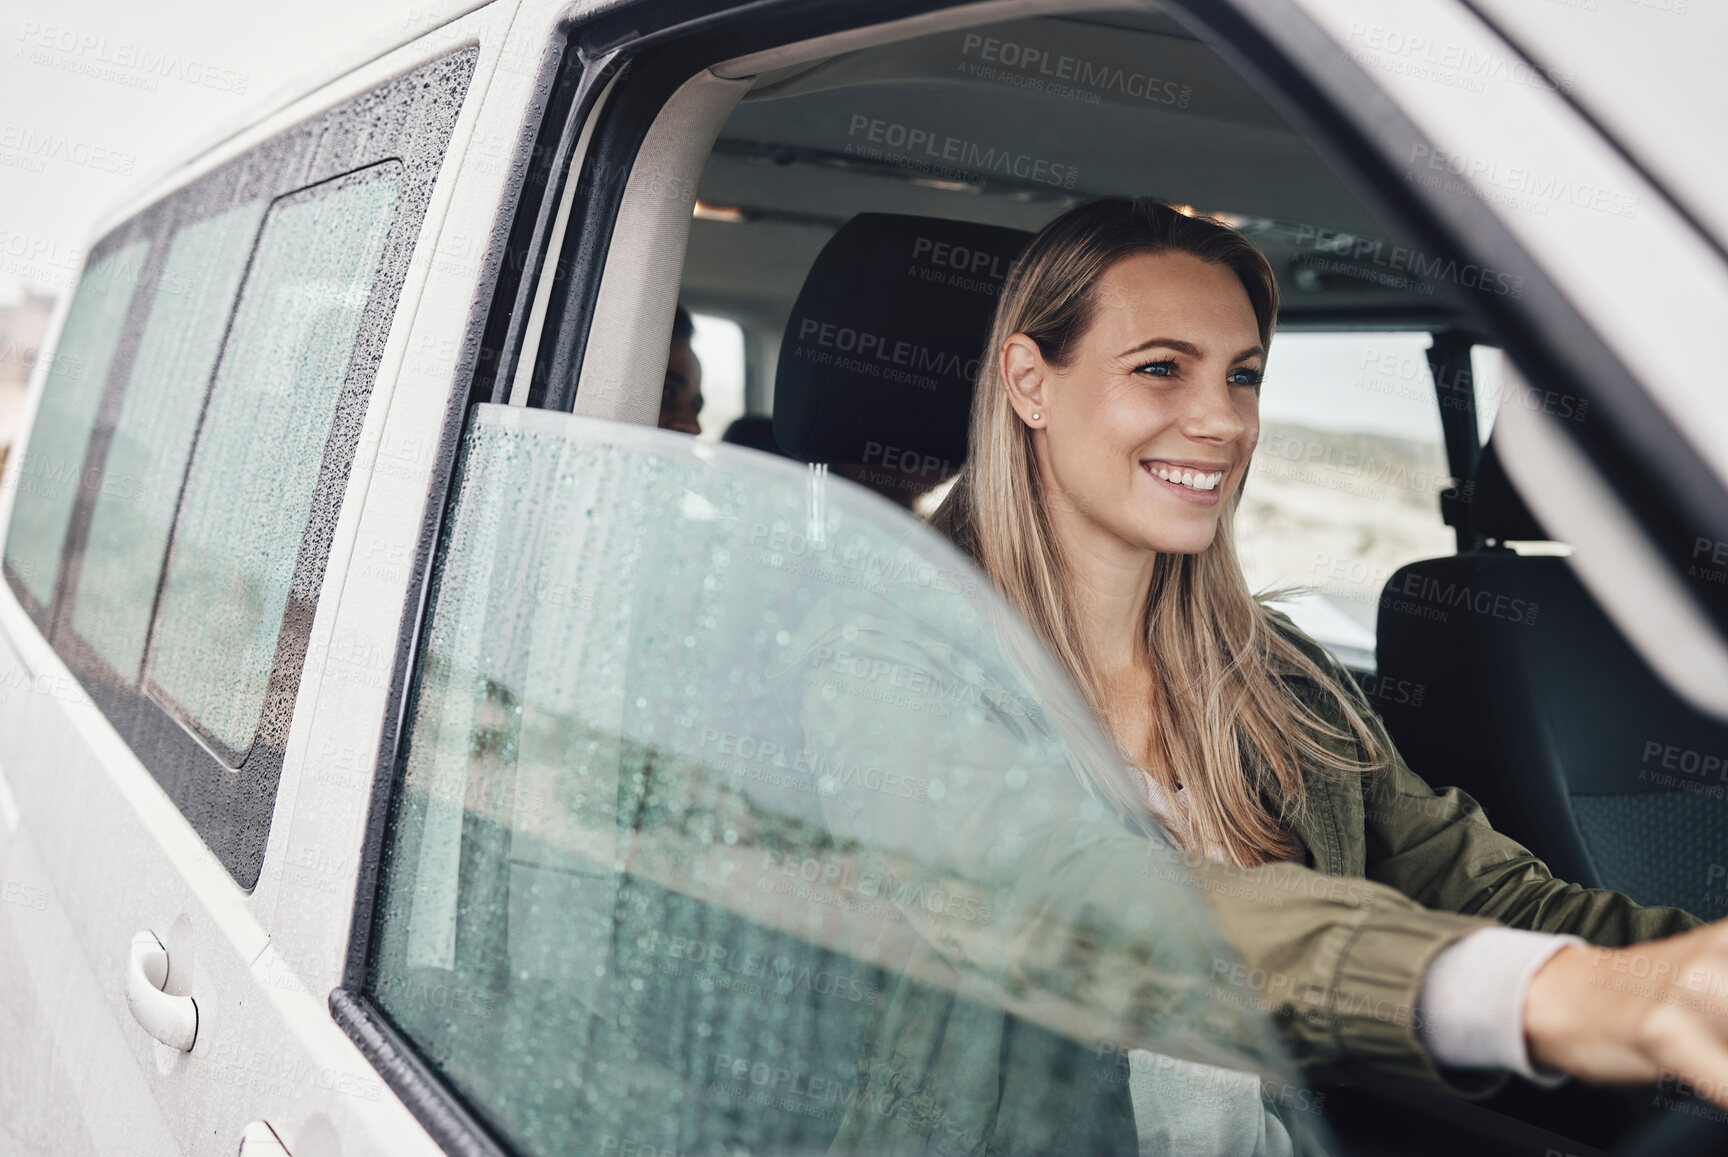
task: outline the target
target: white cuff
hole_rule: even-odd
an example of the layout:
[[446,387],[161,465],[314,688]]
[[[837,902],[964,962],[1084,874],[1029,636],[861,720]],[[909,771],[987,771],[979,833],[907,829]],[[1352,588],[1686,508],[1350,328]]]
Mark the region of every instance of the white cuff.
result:
[[1481,928],[1438,952],[1431,961],[1419,988],[1417,1028],[1421,1042],[1438,1065],[1461,1068],[1503,1068],[1550,1088],[1568,1079],[1563,1072],[1534,1070],[1527,1052],[1523,1025],[1526,994],[1533,975],[1560,949],[1570,944],[1587,945],[1583,938],[1501,927]]

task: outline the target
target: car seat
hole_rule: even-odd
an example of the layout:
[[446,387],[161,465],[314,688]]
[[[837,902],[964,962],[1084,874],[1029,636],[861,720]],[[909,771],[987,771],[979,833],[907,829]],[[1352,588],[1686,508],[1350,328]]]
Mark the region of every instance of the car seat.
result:
[[1682,702],[1630,647],[1578,580],[1565,556],[1516,554],[1505,543],[1548,538],[1513,488],[1491,439],[1481,455],[1467,517],[1485,547],[1402,567],[1385,585],[1378,612],[1377,655],[1380,682],[1407,681],[1409,693],[1386,699],[1380,711],[1400,752],[1413,769],[1436,786],[1456,785],[1475,797],[1495,826],[1528,846],[1563,880],[1622,891],[1641,903],[1677,906],[1710,920],[1728,912],[1728,727]]

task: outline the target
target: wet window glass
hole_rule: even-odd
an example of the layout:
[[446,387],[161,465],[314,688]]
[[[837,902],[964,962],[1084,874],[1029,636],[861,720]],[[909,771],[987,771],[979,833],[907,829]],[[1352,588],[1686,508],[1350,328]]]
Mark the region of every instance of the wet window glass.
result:
[[52,604],[59,562],[78,489],[87,448],[104,387],[148,250],[148,242],[140,239],[92,263],[82,277],[59,339],[18,477],[18,489],[7,539],[5,561],[7,569],[39,605]]
[[147,664],[151,689],[197,726],[225,759],[236,764],[250,745],[260,719],[284,613],[309,614],[317,591],[291,589],[293,576],[335,411],[387,238],[397,197],[398,166],[390,164],[285,198],[270,207],[211,392],[179,513]]
[[[1162,837],[1110,811],[1098,784],[1123,770],[1073,691],[969,562],[910,515],[792,462],[660,431],[537,411],[482,405],[471,416],[434,574],[392,810],[366,991],[379,1008],[514,1148],[534,1154],[971,1151],[987,1135],[1018,1153],[1140,1153],[1136,1137],[1209,1137],[1213,1152],[1304,1152],[1314,1118],[1266,1089],[1292,1089],[1260,1013],[1210,983],[1224,952]],[[1235,1147],[1243,1125],[1265,1148]]]
[[102,485],[95,500],[72,612],[73,627],[127,683],[136,681],[179,490],[210,379],[265,203],[247,204],[182,229],[172,240],[130,375],[105,462]]

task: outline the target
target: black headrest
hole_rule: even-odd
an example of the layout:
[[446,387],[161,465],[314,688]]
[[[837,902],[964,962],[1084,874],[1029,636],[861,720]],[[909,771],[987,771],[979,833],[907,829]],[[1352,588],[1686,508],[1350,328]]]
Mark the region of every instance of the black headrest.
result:
[[1500,461],[1493,436],[1483,447],[1478,463],[1470,507],[1471,527],[1482,536],[1501,541],[1545,540],[1549,537],[1518,494]]
[[722,441],[777,455],[784,455],[774,437],[771,417],[761,415],[745,415],[737,418],[731,422],[722,436]]
[[773,427],[777,442],[790,455],[811,462],[870,463],[914,453],[959,465],[964,460],[972,389],[1003,281],[1032,234],[1010,228],[918,216],[862,212],[839,229],[817,257],[798,296],[780,350],[774,389]]

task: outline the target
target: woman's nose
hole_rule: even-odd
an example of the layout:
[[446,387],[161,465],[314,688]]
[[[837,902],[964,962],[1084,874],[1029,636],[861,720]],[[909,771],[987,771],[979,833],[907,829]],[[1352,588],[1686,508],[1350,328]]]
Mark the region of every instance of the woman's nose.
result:
[[1184,433],[1198,440],[1230,442],[1246,431],[1246,424],[1236,406],[1229,383],[1224,380],[1204,385],[1194,390],[1182,424]]

